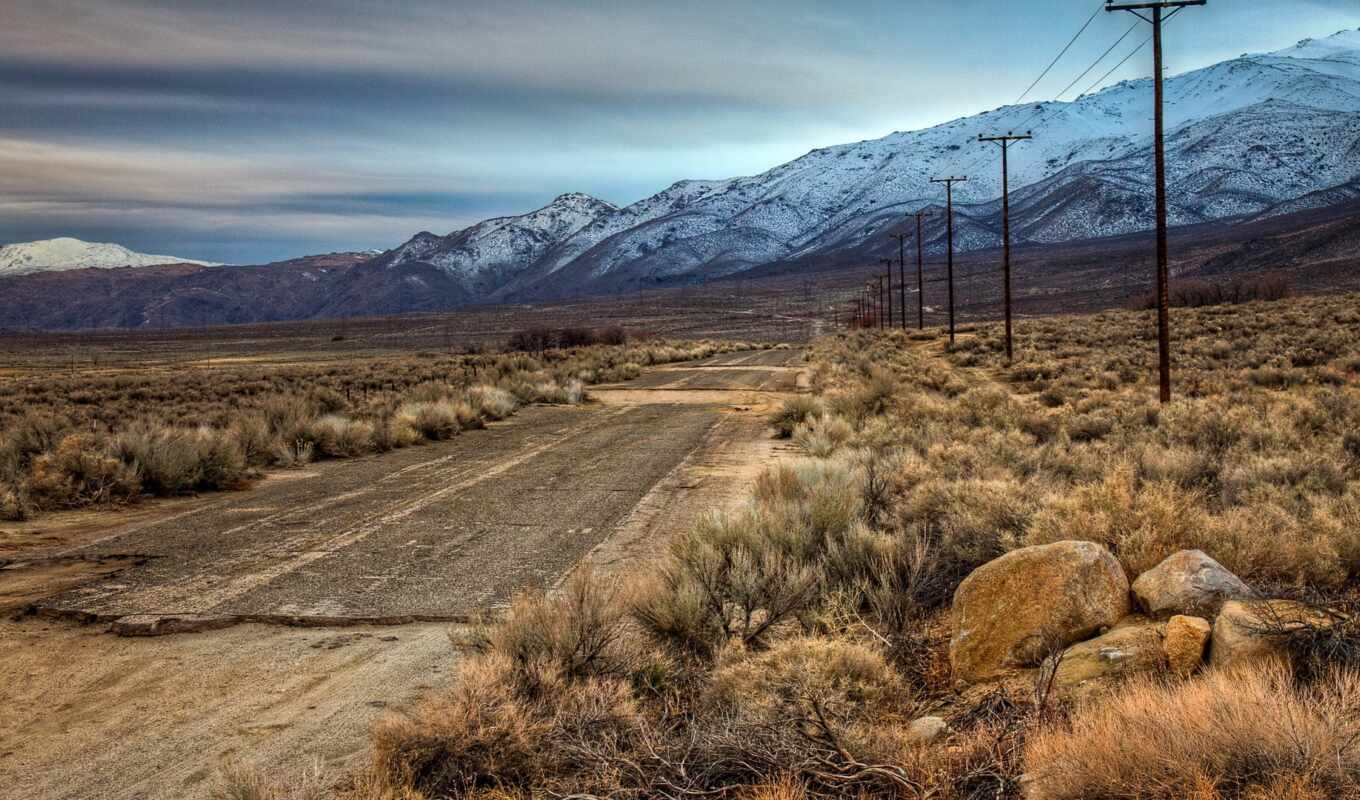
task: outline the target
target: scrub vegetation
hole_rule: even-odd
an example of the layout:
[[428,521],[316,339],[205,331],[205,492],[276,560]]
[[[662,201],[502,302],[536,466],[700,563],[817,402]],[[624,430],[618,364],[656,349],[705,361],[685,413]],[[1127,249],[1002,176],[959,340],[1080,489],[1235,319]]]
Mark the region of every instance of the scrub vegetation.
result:
[[[812,350],[814,396],[794,399],[770,420],[807,458],[766,471],[741,511],[711,519],[673,542],[663,561],[622,582],[582,576],[552,596],[524,596],[480,638],[452,687],[375,729],[373,764],[340,793],[387,798],[669,797],[806,798],[834,797],[991,798],[1006,797],[1234,800],[1355,796],[1360,790],[1360,687],[1350,654],[1360,651],[1355,625],[1338,623],[1324,635],[1282,631],[1295,668],[1271,659],[1229,672],[1209,666],[1187,677],[1157,672],[1080,701],[1050,697],[1039,680],[1032,693],[959,690],[952,678],[947,648],[954,588],[976,567],[1015,548],[1071,539],[1100,542],[1135,576],[1178,550],[1200,548],[1259,589],[1300,596],[1325,609],[1353,609],[1360,565],[1360,297],[1342,296],[1181,309],[1175,313],[1177,400],[1165,407],[1156,403],[1153,327],[1149,313],[1130,311],[1021,321],[1015,362],[1008,365],[997,325],[968,332],[951,347],[943,335],[862,332],[823,339]],[[949,733],[930,744],[913,733],[911,722],[926,714],[945,718]]]
[[572,404],[582,402],[587,385],[635,378],[645,366],[705,357],[753,345],[709,342],[649,342],[547,350],[534,355],[518,353],[453,356],[430,354],[378,357],[348,363],[271,365],[263,364],[210,364],[180,369],[128,367],[98,374],[37,372],[0,377],[0,520],[18,521],[35,512],[134,502],[144,496],[170,496],[210,490],[243,488],[267,468],[292,467],[318,459],[349,458],[448,438],[514,414],[520,407],[535,403]]

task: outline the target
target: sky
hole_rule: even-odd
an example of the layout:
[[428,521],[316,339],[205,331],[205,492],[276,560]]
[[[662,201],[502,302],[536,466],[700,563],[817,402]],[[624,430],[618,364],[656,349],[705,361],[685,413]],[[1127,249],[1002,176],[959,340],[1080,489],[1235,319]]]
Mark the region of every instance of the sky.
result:
[[[64,236],[121,243],[136,250],[233,263],[259,263],[312,253],[397,246],[420,229],[445,234],[487,217],[528,212],[564,192],[583,191],[622,206],[682,180],[756,174],[820,147],[921,128],[1014,102],[1098,8],[1097,0],[632,0],[605,1],[317,0],[3,0],[0,4],[0,243]],[[1210,0],[1167,27],[1166,61],[1172,73],[1360,26],[1360,0]],[[1026,100],[1051,100],[1134,22],[1130,15],[1101,13]],[[1139,30],[1063,99],[1087,87],[1147,34]],[[1146,48],[1104,83],[1151,74],[1151,52]]]

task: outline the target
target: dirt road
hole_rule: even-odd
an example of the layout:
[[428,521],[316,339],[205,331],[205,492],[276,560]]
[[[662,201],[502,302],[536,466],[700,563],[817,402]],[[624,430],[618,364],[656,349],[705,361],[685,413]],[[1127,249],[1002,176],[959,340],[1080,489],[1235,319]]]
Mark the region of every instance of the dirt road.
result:
[[782,454],[763,424],[763,412],[797,385],[796,351],[733,355],[650,371],[630,384],[593,389],[594,402],[581,407],[532,407],[503,423],[443,443],[350,461],[330,462],[270,479],[251,491],[153,505],[123,519],[115,515],[39,521],[0,535],[0,607],[26,607],[30,613],[0,623],[0,798],[194,798],[206,794],[214,771],[229,762],[300,768],[315,758],[342,765],[362,757],[371,721],[446,681],[458,655],[450,636],[469,615],[501,606],[519,589],[554,586],[574,569],[617,570],[639,563],[705,512],[739,503],[756,472]]

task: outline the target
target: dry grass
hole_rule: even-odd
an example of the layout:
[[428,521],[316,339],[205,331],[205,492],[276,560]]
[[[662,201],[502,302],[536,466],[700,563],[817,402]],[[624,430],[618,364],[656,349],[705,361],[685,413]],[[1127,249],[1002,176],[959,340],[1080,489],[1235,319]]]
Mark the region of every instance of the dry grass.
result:
[[1360,675],[1349,672],[1335,674],[1312,689],[1296,689],[1289,673],[1276,665],[1245,671],[1217,671],[1191,682],[1167,684],[1148,679],[1132,683],[1107,702],[1081,711],[1069,724],[1035,734],[1028,744],[1026,757],[1041,796],[1054,800],[1101,798],[1137,800],[1214,799],[1275,796],[1283,788],[1296,797],[1353,797],[1360,793]]
[[[826,404],[856,429],[848,444],[891,449],[903,465],[893,475],[892,526],[901,536],[925,529],[933,541],[971,565],[1009,548],[1064,539],[1089,539],[1107,544],[1135,576],[1179,548],[1202,548],[1247,580],[1340,588],[1360,574],[1360,463],[1347,443],[1360,425],[1360,310],[1353,295],[1175,311],[1177,400],[1165,409],[1156,405],[1150,316],[1140,312],[1111,312],[1089,317],[1028,320],[1018,327],[1016,363],[1007,366],[998,327],[983,327],[951,348],[920,344],[900,334],[842,337],[821,343],[815,357],[829,365],[819,374]],[[804,437],[810,452],[827,449],[813,437]],[[879,413],[866,413],[866,398],[878,398]]]
[[[1071,537],[1103,542],[1135,573],[1184,547],[1198,547],[1258,585],[1306,587],[1329,603],[1352,591],[1360,574],[1360,462],[1351,438],[1360,427],[1360,308],[1350,296],[1176,311],[1179,400],[1162,409],[1154,401],[1150,316],[1136,312],[1022,321],[1018,362],[1005,365],[997,327],[983,327],[951,349],[932,336],[862,333],[823,340],[812,351],[815,397],[788,403],[770,422],[809,454],[809,461],[772,468],[759,479],[745,509],[707,521],[673,542],[667,557],[621,591],[583,581],[556,597],[523,598],[487,636],[485,653],[467,660],[457,687],[378,730],[372,781],[386,791],[438,796],[746,797],[785,800],[830,797],[928,797],[943,800],[1019,797],[1026,772],[1053,798],[1296,800],[1357,795],[1360,679],[1324,668],[1330,654],[1355,650],[1353,626],[1286,644],[1309,655],[1310,674],[1211,672],[1180,683],[1136,682],[1114,698],[1077,708],[1038,705],[1032,695],[956,695],[946,665],[948,603],[968,571],[1011,548]],[[928,710],[948,715],[951,731],[943,743],[926,746],[905,740],[908,720]]]

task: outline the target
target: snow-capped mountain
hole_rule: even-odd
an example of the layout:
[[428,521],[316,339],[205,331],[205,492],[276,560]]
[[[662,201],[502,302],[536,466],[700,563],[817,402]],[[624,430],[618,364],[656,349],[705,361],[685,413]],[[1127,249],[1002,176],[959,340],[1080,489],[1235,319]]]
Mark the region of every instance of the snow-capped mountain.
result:
[[541,259],[555,246],[565,241],[593,222],[616,214],[619,208],[580,192],[560,195],[547,206],[522,216],[490,219],[443,237],[424,231],[383,257],[385,267],[399,267],[406,264],[428,264],[460,279],[472,295],[488,295],[517,277],[520,272]]
[[118,244],[85,242],[78,239],[63,237],[52,239],[0,246],[0,277],[18,275],[35,272],[68,270],[86,268],[113,268],[131,266],[135,267],[182,263],[203,266],[220,266],[209,262],[198,261],[172,256],[143,254],[132,251]]
[[[958,245],[966,250],[999,243],[999,162],[994,146],[977,142],[978,134],[1032,130],[1035,140],[1012,146],[1010,160],[1014,223],[1020,240],[1050,242],[1131,232],[1152,226],[1151,79],[1126,81],[1070,102],[1047,102],[1008,106],[931,128],[817,150],[759,175],[718,181],[684,181],[624,209],[581,195],[566,195],[529,215],[490,220],[442,238],[423,233],[381,259],[385,268],[425,264],[443,272],[474,300],[557,295],[620,285],[702,279],[775,262],[857,250],[902,225],[904,214],[943,203],[943,189],[929,180],[938,175],[968,175],[955,189]],[[1172,224],[1293,210],[1353,196],[1360,173],[1360,29],[1268,53],[1247,55],[1167,79],[1165,94]]]
[[[1127,81],[1075,100],[1007,106],[923,130],[816,150],[756,176],[681,182],[624,208],[581,194],[565,194],[530,214],[490,219],[444,236],[426,232],[385,253],[331,254],[261,267],[48,271],[185,261],[171,256],[141,256],[119,247],[64,240],[0,247],[0,328],[60,328],[223,323],[447,310],[478,303],[548,299],[650,285],[691,283],[759,268],[752,276],[873,263],[898,251],[888,232],[914,232],[905,215],[927,208],[926,251],[944,251],[943,188],[929,180],[940,175],[967,175],[954,191],[956,244],[964,250],[996,246],[1000,238],[999,159],[995,146],[976,141],[979,134],[1032,131],[1035,139],[1010,147],[1012,232],[1018,242],[1035,246],[1134,233],[1153,225],[1152,84],[1148,79]],[[1166,80],[1169,211],[1173,225],[1227,220],[1212,232],[1236,243],[1229,247],[1194,228],[1202,254],[1181,265],[1187,274],[1217,275],[1323,261],[1322,270],[1354,270],[1360,202],[1360,34],[1351,30],[1270,53],[1246,55]],[[1118,240],[1047,249],[1045,255],[1070,250],[1055,271],[1074,263],[1109,276],[1128,270],[1129,243]]]

